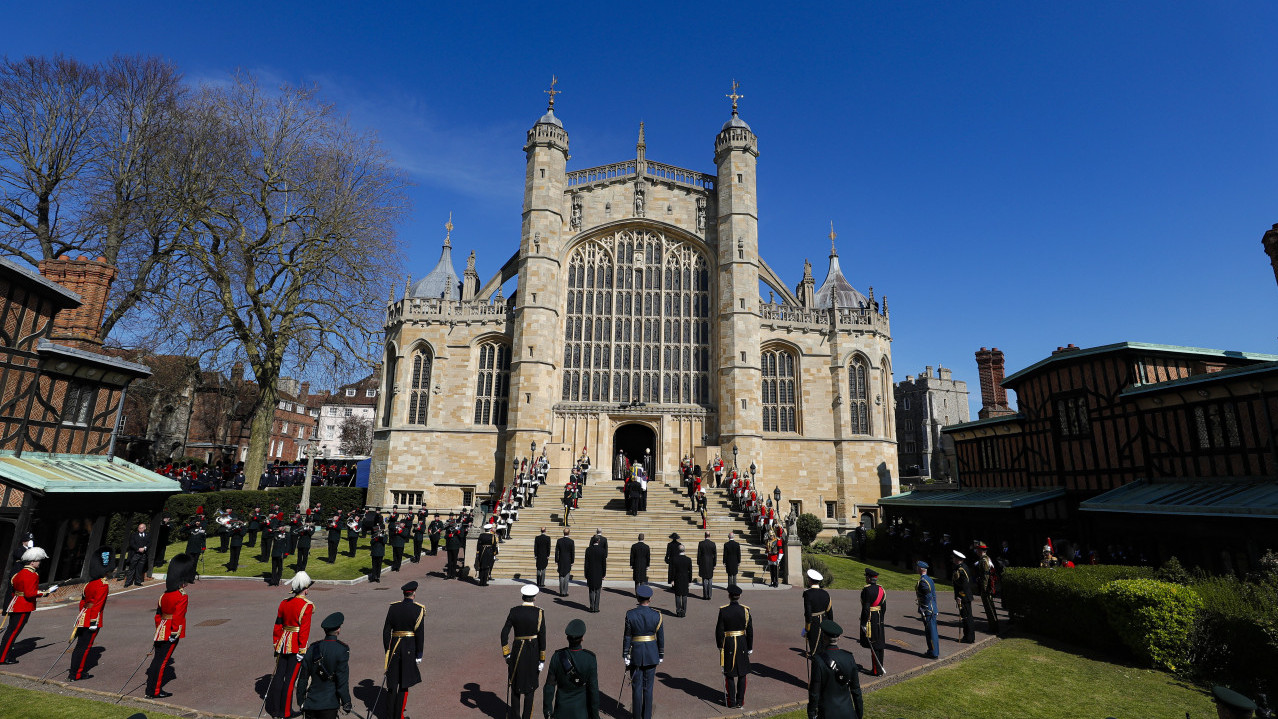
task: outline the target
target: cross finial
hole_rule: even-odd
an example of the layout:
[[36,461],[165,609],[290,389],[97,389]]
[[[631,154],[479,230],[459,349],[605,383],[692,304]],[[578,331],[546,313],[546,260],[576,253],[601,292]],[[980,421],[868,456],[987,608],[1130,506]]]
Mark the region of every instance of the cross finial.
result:
[[552,74],[552,79],[550,89],[543,92],[549,95],[549,104],[548,109],[553,110],[555,100],[554,99],[555,95],[562,92],[555,89],[557,82],[557,77]]
[[831,242],[831,250],[832,254],[837,254],[835,246],[835,242],[837,235],[834,230],[832,220],[830,222],[830,232],[828,236]]
[[732,99],[732,113],[737,115],[738,105],[738,100],[743,98],[745,96],[737,93],[739,85],[735,79],[732,80],[732,93],[724,96]]
[[450,211],[448,220],[445,225],[446,233],[445,246],[450,246],[450,242],[451,232],[454,227],[452,221],[452,212]]

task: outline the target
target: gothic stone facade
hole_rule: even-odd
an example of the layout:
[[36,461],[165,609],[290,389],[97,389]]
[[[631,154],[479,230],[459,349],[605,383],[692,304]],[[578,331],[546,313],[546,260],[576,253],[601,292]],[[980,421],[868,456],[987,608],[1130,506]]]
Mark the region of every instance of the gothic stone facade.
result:
[[[502,488],[514,463],[534,452],[550,458],[552,484],[564,483],[575,458],[588,454],[595,478],[607,478],[619,449],[634,457],[651,446],[658,481],[676,482],[680,458],[689,455],[705,468],[720,453],[731,468],[734,447],[742,470],[755,463],[760,488],[780,487],[786,508],[796,503],[837,529],[877,514],[877,500],[898,490],[888,306],[855,291],[842,275],[832,246],[829,275],[818,291],[808,265],[798,291],[791,293],[760,255],[756,203],[757,138],[735,111],[715,140],[716,174],[704,174],[646,160],[642,126],[635,160],[569,172],[567,133],[552,108],[527,132],[525,193],[519,246],[498,274],[481,287],[472,255],[461,281],[451,265],[451,236],[435,271],[387,303],[382,388],[375,431],[369,503],[389,505],[399,493],[421,491],[428,506],[448,509],[479,501]],[[507,300],[500,287],[514,277],[518,288]],[[760,281],[772,289],[770,301],[760,299]]]

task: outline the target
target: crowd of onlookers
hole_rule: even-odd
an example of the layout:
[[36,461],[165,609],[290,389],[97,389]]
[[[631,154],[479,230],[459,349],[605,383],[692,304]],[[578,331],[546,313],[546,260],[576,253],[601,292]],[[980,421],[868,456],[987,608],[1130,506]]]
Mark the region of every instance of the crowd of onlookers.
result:
[[[245,484],[243,462],[207,464],[189,460],[185,462],[169,462],[152,466],[152,471],[178,481],[186,493],[244,489]],[[278,461],[267,466],[261,476],[260,488],[301,486],[305,482],[306,462],[285,463]],[[353,463],[327,461],[314,463],[311,486],[355,486],[356,469]]]

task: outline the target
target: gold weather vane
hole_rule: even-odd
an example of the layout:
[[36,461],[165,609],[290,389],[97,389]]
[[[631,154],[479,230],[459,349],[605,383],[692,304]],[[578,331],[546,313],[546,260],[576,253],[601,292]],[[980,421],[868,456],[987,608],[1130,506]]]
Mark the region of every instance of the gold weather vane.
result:
[[451,230],[455,228],[451,220],[452,220],[452,212],[450,211],[448,220],[445,225],[446,232],[445,245],[450,245]]
[[832,219],[830,222],[830,232],[828,236],[831,242],[831,246],[832,254],[836,252],[835,246],[835,242],[837,235],[834,230]]
[[744,98],[744,95],[738,94],[737,91],[740,85],[733,78],[732,85],[732,93],[724,96],[732,99],[732,110],[733,114],[736,114],[738,109],[738,100]]
[[550,89],[545,91],[550,97],[549,102],[549,110],[553,110],[555,99],[555,95],[562,92],[555,89],[555,85],[557,84],[557,77],[552,74],[552,79]]

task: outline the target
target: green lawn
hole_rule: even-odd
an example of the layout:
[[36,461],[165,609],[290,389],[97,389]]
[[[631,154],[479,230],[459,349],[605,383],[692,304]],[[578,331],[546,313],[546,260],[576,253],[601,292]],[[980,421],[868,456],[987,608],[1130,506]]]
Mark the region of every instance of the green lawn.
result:
[[[311,549],[306,571],[313,579],[347,580],[357,578],[371,570],[368,541],[366,537],[358,543],[355,558],[347,555],[347,543],[344,538],[339,547],[339,552],[333,565],[327,562],[328,551],[326,542],[315,542]],[[259,535],[257,547],[243,547],[237,571],[231,573],[225,566],[229,560],[229,549],[225,554],[217,550],[218,542],[216,538],[210,541],[203,557],[203,567],[199,574],[211,576],[267,577],[270,571],[270,559],[260,562],[257,558],[261,548]],[[285,558],[283,579],[287,580],[296,571],[295,556]],[[185,550],[185,542],[170,544],[165,556],[170,558]],[[387,546],[387,554],[382,565],[383,571],[387,569],[393,550]],[[412,547],[410,542],[403,562],[408,563]],[[155,571],[163,572],[165,567],[159,567]]]
[[[872,719],[970,719],[974,717],[1015,717],[1019,719],[1068,719],[1116,717],[1120,719],[1182,719],[1188,714],[1193,719],[1206,719],[1217,715],[1210,695],[1166,673],[1108,662],[1101,656],[1051,642],[1013,637],[951,665],[866,695],[866,716]],[[807,719],[805,710],[783,714],[777,719]]]
[[[138,709],[106,702],[66,696],[42,691],[26,689],[0,684],[0,716],[36,719],[83,719],[88,716],[97,719],[125,719],[137,713]],[[180,719],[175,715],[159,713],[148,709],[144,713],[150,719]]]
[[[863,563],[853,559],[833,555],[813,554],[827,564],[834,578],[829,589],[849,589],[860,590],[865,584],[864,569],[868,566],[879,572],[879,582],[886,590],[913,590],[917,582],[917,574],[895,567],[888,561],[874,560]],[[947,581],[935,580],[938,587],[952,587]]]

